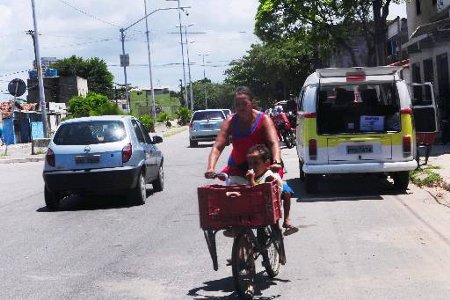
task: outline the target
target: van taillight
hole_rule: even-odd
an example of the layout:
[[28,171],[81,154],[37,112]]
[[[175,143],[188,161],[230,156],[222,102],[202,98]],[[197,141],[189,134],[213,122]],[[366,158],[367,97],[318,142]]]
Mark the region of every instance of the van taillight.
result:
[[130,160],[130,159],[132,155],[132,147],[131,143],[129,143],[123,147],[122,152],[122,162],[124,163]]
[[402,113],[400,114],[405,114],[412,115],[413,112],[411,108],[409,107],[404,107],[406,108],[401,108],[400,112]]
[[364,74],[347,74],[346,79],[347,82],[361,81],[365,81],[366,79],[366,75]]
[[412,143],[411,136],[407,135],[405,136],[403,136],[403,155],[406,157],[411,155],[412,151]]
[[309,158],[312,160],[316,160],[317,158],[317,140],[315,139],[310,139],[308,144],[309,150]]
[[316,113],[314,112],[305,112],[303,115],[304,118],[316,118]]
[[50,148],[48,148],[46,155],[46,160],[49,165],[53,167],[55,166],[55,155],[52,149]]

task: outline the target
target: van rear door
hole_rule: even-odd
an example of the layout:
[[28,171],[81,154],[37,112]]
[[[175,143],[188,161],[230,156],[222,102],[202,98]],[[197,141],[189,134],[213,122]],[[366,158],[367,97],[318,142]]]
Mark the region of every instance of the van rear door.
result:
[[413,112],[416,131],[418,134],[425,133],[430,134],[434,134],[439,131],[438,120],[438,113],[437,106],[435,100],[434,94],[433,87],[431,83],[427,82],[427,83],[411,83],[412,89],[412,96]]

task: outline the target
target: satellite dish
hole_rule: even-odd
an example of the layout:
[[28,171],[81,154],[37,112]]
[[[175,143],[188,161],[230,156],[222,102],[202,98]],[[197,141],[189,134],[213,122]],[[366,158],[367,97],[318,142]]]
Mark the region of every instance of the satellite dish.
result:
[[26,90],[26,86],[25,82],[21,79],[17,78],[14,78],[8,85],[8,90],[10,94],[16,97],[19,97],[23,95],[24,94]]

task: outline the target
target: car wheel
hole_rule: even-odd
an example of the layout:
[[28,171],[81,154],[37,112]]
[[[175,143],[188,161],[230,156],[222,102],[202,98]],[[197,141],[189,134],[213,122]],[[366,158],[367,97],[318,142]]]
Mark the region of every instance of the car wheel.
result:
[[161,165],[158,172],[158,176],[157,178],[152,184],[154,191],[157,192],[163,191],[164,187],[164,171],[162,163]]
[[394,173],[392,177],[393,177],[394,183],[395,188],[399,190],[404,191],[408,188],[409,182],[409,173],[408,171],[404,171],[402,172],[398,172]]
[[308,194],[313,194],[318,192],[318,182],[319,176],[315,174],[305,174],[305,189]]
[[191,139],[190,140],[190,147],[197,147],[198,146],[198,142]]
[[143,172],[140,172],[137,179],[136,187],[131,190],[128,196],[130,202],[136,205],[141,205],[145,204],[145,202],[147,195],[145,180],[145,178]]
[[44,195],[46,206],[48,209],[53,211],[58,209],[59,208],[60,200],[61,199],[59,194],[57,193],[51,192],[45,185],[44,191]]

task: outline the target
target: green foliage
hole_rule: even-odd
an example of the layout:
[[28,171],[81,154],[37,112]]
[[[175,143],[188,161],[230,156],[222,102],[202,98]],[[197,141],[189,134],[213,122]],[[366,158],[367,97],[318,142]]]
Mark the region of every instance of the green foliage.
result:
[[231,63],[230,68],[225,71],[226,78],[225,82],[234,86],[245,85],[251,88],[255,94],[260,100],[260,106],[266,108],[272,104],[277,100],[289,99],[289,94],[298,94],[300,88],[302,83],[313,70],[310,58],[310,49],[301,42],[286,39],[286,40],[262,44],[254,44],[244,57]]
[[175,114],[178,119],[178,123],[183,126],[184,125],[188,124],[190,120],[192,115],[192,111],[190,111],[187,107],[183,106],[182,105],[175,113]]
[[[212,83],[209,79],[205,79],[193,82],[194,104],[194,110],[205,109],[207,103],[207,108],[229,108],[229,109],[233,107],[234,86],[227,84]],[[207,100],[205,102],[205,91]]]
[[[313,52],[311,56],[316,59],[320,57],[325,60],[330,52],[335,50],[337,46],[342,47],[356,64],[355,56],[351,44],[351,38],[360,37],[365,41],[369,51],[367,65],[374,65],[374,45],[373,0],[323,0],[301,1],[279,0],[259,0],[260,4],[256,16],[255,33],[265,44],[286,39],[293,39],[304,44],[308,48],[318,52]],[[391,3],[405,2],[405,0],[380,0],[381,23],[376,26],[380,26],[383,33],[387,32],[386,20],[389,13],[389,7]]]
[[113,87],[113,81],[114,77],[108,69],[105,61],[97,57],[94,57],[86,59],[73,55],[73,56],[59,60],[50,67],[57,69],[59,74],[62,76],[71,76],[75,75],[87,79],[89,91],[105,95],[111,98],[114,96]]
[[139,120],[147,131],[150,132],[155,132],[155,120],[148,115],[142,115],[138,117]]
[[105,96],[95,93],[88,93],[87,97],[77,96],[73,97],[69,100],[68,105],[68,111],[74,118],[91,116],[106,115],[118,115],[122,114],[121,110]]
[[431,187],[439,186],[442,182],[442,178],[440,175],[433,171],[434,170],[439,168],[431,165],[429,165],[424,168],[418,168],[410,173],[410,178],[412,182],[416,185],[420,187],[424,186]]
[[161,112],[157,117],[157,122],[165,122],[170,120],[168,113],[165,112]]

